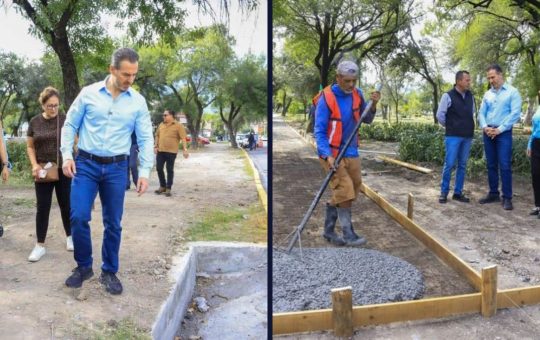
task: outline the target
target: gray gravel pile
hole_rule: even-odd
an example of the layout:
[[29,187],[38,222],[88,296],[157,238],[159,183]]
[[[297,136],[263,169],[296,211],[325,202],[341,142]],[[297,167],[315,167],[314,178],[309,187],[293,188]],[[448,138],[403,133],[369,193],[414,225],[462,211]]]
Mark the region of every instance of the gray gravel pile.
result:
[[423,296],[424,286],[422,274],[412,265],[396,257],[374,250],[359,248],[302,248],[303,258],[300,258],[300,252],[296,248],[289,254],[277,251],[273,251],[273,312],[280,312],[331,308],[331,289],[352,286],[353,298],[353,305],[363,305],[419,299]]

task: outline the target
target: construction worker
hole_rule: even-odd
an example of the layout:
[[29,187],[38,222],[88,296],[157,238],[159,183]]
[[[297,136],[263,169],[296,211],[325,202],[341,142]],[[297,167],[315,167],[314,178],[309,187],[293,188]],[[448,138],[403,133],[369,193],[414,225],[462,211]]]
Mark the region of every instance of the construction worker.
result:
[[[358,72],[358,67],[353,61],[342,61],[337,67],[336,84],[326,87],[317,103],[315,118],[314,131],[320,163],[327,172],[334,167],[334,162],[339,152],[345,145],[347,139],[351,134],[355,134],[331,180],[332,196],[326,207],[326,213],[323,237],[334,245],[360,246],[366,243],[366,239],[362,236],[357,235],[353,229],[351,207],[359,192],[361,183],[361,169],[358,148],[357,133],[354,129],[367,104],[364,99],[362,91],[356,87]],[[377,102],[380,98],[380,92],[373,92],[370,97],[373,102],[371,109],[363,121],[368,124],[372,122],[375,115]],[[334,231],[336,222],[339,219],[344,238],[339,237]]]

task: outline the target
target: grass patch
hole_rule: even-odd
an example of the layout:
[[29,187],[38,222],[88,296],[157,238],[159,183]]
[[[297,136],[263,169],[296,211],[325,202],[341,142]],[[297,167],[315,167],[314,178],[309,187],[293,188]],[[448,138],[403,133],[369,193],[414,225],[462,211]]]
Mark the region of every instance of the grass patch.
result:
[[15,205],[24,207],[28,208],[32,208],[35,207],[36,203],[34,199],[20,198],[16,198],[13,203]]
[[244,157],[244,169],[247,174],[250,178],[253,178],[254,176],[254,172],[252,167],[247,157],[250,157],[248,156],[246,157]]
[[226,210],[220,209],[213,210],[202,216],[200,220],[193,226],[187,230],[187,239],[190,241],[230,241],[253,242],[267,242],[267,215],[261,204],[258,202],[248,207],[231,208]]
[[10,175],[8,180],[7,185],[15,187],[33,187],[34,181],[33,177],[30,170],[25,171],[21,171],[11,170]]
[[80,329],[75,330],[76,336],[83,335],[81,338],[95,340],[123,340],[127,339],[134,340],[152,340],[149,332],[141,328],[129,319],[124,319],[120,321],[110,320],[104,324],[97,325],[95,328],[84,325],[80,325]]

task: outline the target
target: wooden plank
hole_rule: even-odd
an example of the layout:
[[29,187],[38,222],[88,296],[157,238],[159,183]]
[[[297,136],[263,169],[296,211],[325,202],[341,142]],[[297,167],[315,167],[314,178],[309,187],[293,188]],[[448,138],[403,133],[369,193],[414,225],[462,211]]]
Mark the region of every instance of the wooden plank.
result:
[[497,266],[493,265],[482,269],[482,303],[481,312],[484,317],[490,317],[496,314],[497,306]]
[[378,158],[386,162],[392,163],[398,165],[417,171],[427,174],[431,173],[433,170],[423,167],[417,166],[413,164],[401,161],[391,158],[384,156],[378,156]]
[[347,287],[331,289],[332,301],[332,315],[334,335],[340,337],[350,337],[353,335],[352,312],[352,286]]
[[408,202],[407,213],[407,217],[412,220],[413,219],[414,201],[414,197],[412,193],[409,193],[408,196]]
[[540,303],[540,286],[530,286],[532,287],[515,288],[511,289],[499,290],[497,294],[497,308],[506,308],[519,307],[527,305],[531,305]]
[[386,324],[394,322],[408,321],[435,318],[448,316],[456,314],[475,313],[480,312],[481,306],[481,293],[469,294],[445,297],[432,298],[419,300],[401,302],[353,307],[353,321],[354,327],[382,324]]
[[362,182],[360,190],[377,204],[389,215],[401,225],[429,249],[438,256],[438,258],[465,277],[469,282],[477,291],[481,291],[482,283],[481,277],[476,271],[428,233],[387,201],[380,195],[371,189]]
[[[353,307],[352,314],[352,319],[353,327],[358,327],[370,325],[385,324],[396,322],[426,319],[443,317],[458,314],[475,313],[479,313],[481,309],[481,293],[475,293],[462,295],[400,302],[360,306]],[[332,329],[332,309],[321,310],[281,313],[273,314],[273,335],[326,330]]]
[[273,314],[272,329],[272,334],[275,335],[314,331],[329,330],[333,328],[332,317],[332,309],[322,309],[324,310],[302,311],[298,312],[276,313]]
[[396,156],[398,154],[395,152],[384,151],[376,150],[372,150],[358,149],[358,150],[360,154],[365,153],[385,154],[388,155]]

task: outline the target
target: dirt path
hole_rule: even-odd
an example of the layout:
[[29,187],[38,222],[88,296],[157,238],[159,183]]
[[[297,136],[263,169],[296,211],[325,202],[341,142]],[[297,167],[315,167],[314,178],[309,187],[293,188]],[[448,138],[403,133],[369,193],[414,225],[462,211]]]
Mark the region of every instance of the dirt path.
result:
[[[361,156],[365,183],[403,211],[407,210],[407,193],[413,193],[415,197],[414,217],[416,222],[477,270],[492,264],[498,264],[499,288],[513,288],[540,284],[540,220],[527,216],[532,200],[531,185],[526,179],[514,178],[514,211],[504,211],[499,204],[479,205],[478,200],[487,192],[486,178],[466,180],[465,191],[474,201],[468,205],[449,200],[446,205],[440,205],[437,200],[439,191],[440,171],[439,167],[429,176],[382,163],[375,159],[376,155],[367,153]],[[315,153],[296,133],[282,122],[274,120],[273,191],[273,237],[274,245],[282,240],[300,221],[323,179],[323,174],[318,165]],[[353,220],[358,228],[368,239],[367,247],[384,251],[401,258],[417,266],[424,274],[428,297],[468,293],[473,291],[466,281],[441,262],[364,195],[353,206]],[[523,308],[499,311],[496,317],[487,320],[477,315],[454,318],[367,328],[358,331],[357,335],[367,338],[386,339],[401,339],[405,338],[426,339],[463,336],[473,339],[530,339],[540,337],[540,305]],[[324,212],[320,204],[302,236],[303,246],[322,247],[330,246],[319,236],[322,231]],[[363,143],[361,149],[395,151],[395,145],[383,145],[379,143]],[[317,334],[321,338],[326,338],[326,334]]]
[[75,265],[72,254],[65,251],[65,241],[57,204],[53,204],[47,241],[47,254],[37,263],[26,262],[35,241],[34,211],[35,199],[33,187],[20,188],[0,186],[0,218],[6,230],[0,241],[0,339],[87,338],[107,325],[112,327],[125,318],[131,320],[144,332],[149,331],[162,302],[167,297],[171,282],[167,275],[171,257],[185,248],[184,231],[214,209],[236,209],[249,206],[258,199],[253,179],[246,173],[244,156],[237,150],[231,150],[226,144],[212,144],[198,151],[194,152],[188,160],[178,158],[175,165],[175,181],[172,198],[154,195],[153,191],[159,186],[155,171],[151,176],[150,191],[139,198],[133,190],[127,192],[124,214],[119,276],[125,288],[121,296],[112,296],[105,292],[98,282],[101,260],[101,243],[103,231],[101,220],[101,206],[98,198],[91,222],[94,256],[94,277],[80,290],[65,288],[64,281]]

